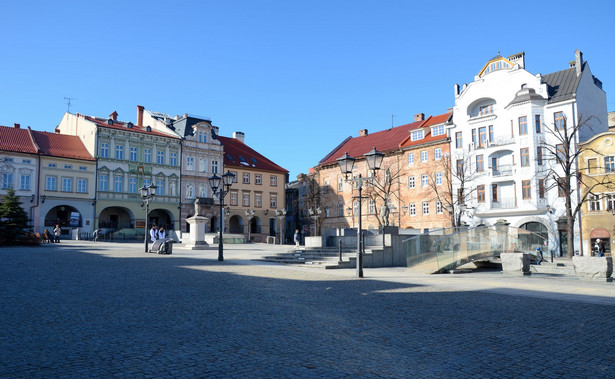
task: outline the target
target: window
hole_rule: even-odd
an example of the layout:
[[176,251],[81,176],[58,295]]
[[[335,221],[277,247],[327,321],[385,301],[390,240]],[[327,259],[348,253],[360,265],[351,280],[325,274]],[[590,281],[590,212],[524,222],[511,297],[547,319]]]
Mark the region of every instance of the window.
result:
[[130,147],[129,151],[129,155],[130,161],[135,162],[137,161],[137,151],[138,151],[136,147]]
[[338,202],[338,217],[343,217],[344,215],[344,203],[340,202],[339,204]]
[[480,127],[479,130],[479,146],[481,147],[485,147],[487,142],[487,131],[486,127]]
[[273,175],[271,175],[270,178],[270,185],[273,186],[277,186],[277,176]]
[[409,178],[408,176],[408,188],[415,188],[415,178],[414,176],[410,176]]
[[535,115],[535,129],[536,133],[542,133],[542,129],[541,116],[539,115]]
[[238,192],[236,191],[231,191],[230,194],[230,205],[233,206],[237,206],[238,204]]
[[456,132],[455,134],[455,138],[456,148],[462,148],[463,146],[462,132]]
[[250,173],[243,173],[243,184],[249,184],[250,182]]
[[80,193],[87,193],[87,179],[77,179],[77,192]]
[[565,120],[563,112],[559,111],[561,112],[555,112],[554,115],[554,124],[555,130],[563,130],[565,127]]
[[530,162],[529,155],[529,148],[521,148],[520,152],[521,160],[521,165],[522,167],[526,167],[529,166]]
[[143,179],[143,185],[147,187],[151,184],[151,180],[149,179]]
[[262,184],[262,175],[260,174],[255,174],[255,184],[260,185]]
[[476,171],[479,172],[483,172],[484,170],[484,156],[481,154],[480,154],[476,156]]
[[273,193],[271,193],[270,196],[270,207],[272,208],[276,208],[277,206],[277,194]]
[[108,158],[109,156],[109,144],[107,143],[101,143],[100,148],[101,149],[100,153],[100,157],[104,158]]
[[262,193],[255,193],[255,207],[261,208],[262,206]]
[[337,188],[338,192],[342,192],[343,190],[343,178],[341,177],[338,178]]
[[527,117],[528,116],[523,116],[518,118],[519,132],[520,135],[523,135],[528,134]]
[[539,179],[538,180],[538,196],[540,199],[544,199],[545,197],[545,179],[543,178]]
[[606,210],[608,211],[612,211],[615,207],[615,195],[613,194],[607,194],[606,196],[605,194],[606,206]]
[[[6,189],[13,188],[13,174],[5,173],[3,173],[2,176],[2,189]],[[49,179],[51,177],[48,177],[48,181]],[[52,189],[55,190],[55,189],[56,188]]]
[[484,203],[485,201],[485,185],[478,185],[477,188],[477,201],[480,203]]
[[50,163],[49,162],[48,167],[52,168],[56,168],[57,166],[57,164],[55,163]]
[[102,191],[108,191],[108,175],[100,175],[99,178],[99,190]]
[[615,172],[615,156],[608,156],[604,158],[605,171],[606,173],[610,173]]
[[492,157],[491,166],[491,168],[495,171],[499,170],[498,169],[498,158],[496,157]]
[[369,214],[375,214],[375,203],[373,199],[369,199],[369,205],[368,210]]
[[135,177],[130,177],[129,180],[129,193],[137,193],[137,178]]
[[422,130],[417,130],[412,132],[411,135],[411,140],[414,141],[419,140],[424,138],[424,130],[420,129]]
[[72,165],[70,165],[66,164],[65,166],[64,164],[64,169],[71,169],[72,171]]
[[79,169],[81,171],[87,171],[87,166],[80,166]]
[[414,203],[410,204],[409,205],[409,215],[412,216],[416,216],[416,207]]
[[144,149],[144,157],[143,159],[144,163],[151,163],[152,154],[151,149]]
[[491,186],[491,190],[492,202],[498,202],[498,185],[496,184],[492,184]]
[[493,104],[488,104],[490,105],[480,106],[479,109],[479,116],[481,116],[493,114]]
[[73,181],[72,178],[62,178],[62,192],[71,192],[73,191],[72,186]]
[[522,198],[525,199],[531,199],[531,181],[529,180],[523,180],[522,183]]
[[432,133],[431,131],[432,136],[437,136],[442,135],[445,133],[444,129],[444,125],[437,125],[439,126],[432,127]]
[[203,184],[199,185],[199,197],[202,198],[206,198],[207,196],[207,185]]
[[212,160],[211,164],[212,166],[212,170],[210,171],[214,174],[217,174],[218,172],[218,161],[216,160]]
[[472,129],[472,143],[475,145],[473,146],[478,146],[477,133],[476,129]]
[[566,178],[561,178],[561,177],[557,179],[558,189],[558,197],[563,197],[565,196],[565,192]]
[[187,155],[186,160],[186,169],[189,171],[194,171],[195,167],[194,168],[195,162],[195,158],[193,157],[188,157]]
[[434,159],[436,160],[440,160],[442,156],[442,150],[441,148],[438,148],[434,149]]
[[460,176],[463,174],[464,167],[463,160],[464,159],[458,159],[457,162],[457,175]]
[[415,160],[414,157],[414,153],[409,153],[408,156],[408,164],[414,164]]
[[[119,193],[123,192],[123,177],[121,176],[115,176],[114,179],[114,191]],[[158,191],[157,194],[159,194]]]
[[425,215],[429,215],[429,202],[422,202],[422,214]]
[[165,165],[165,155],[164,151],[158,151],[157,154],[157,164],[163,165],[164,163]]
[[600,211],[601,209],[601,204],[599,195],[590,194],[589,199],[589,210],[592,211]]
[[169,164],[172,166],[177,166],[177,153],[173,152],[171,152],[170,155],[170,159]]
[[421,159],[421,163],[422,161],[423,163],[428,161],[428,155],[427,151],[421,151],[420,155]]
[[438,214],[442,214],[443,212],[443,205],[441,201],[436,201],[436,213]]
[[536,157],[537,165],[543,165],[543,147],[539,146],[538,145],[536,153]]
[[[47,176],[46,179],[46,190],[51,191],[56,191],[57,189],[57,178],[54,176]],[[6,178],[5,176],[3,183],[3,188],[10,188],[5,186],[7,182]],[[12,183],[12,174],[7,174],[10,175],[10,180],[9,185],[13,184]],[[6,173],[2,176],[7,175]]]
[[[193,199],[194,197],[194,188],[192,184],[187,184],[186,187],[186,199]],[[231,193],[231,201],[233,197],[233,193]],[[237,205],[235,204],[230,204],[233,205]]]
[[489,137],[489,141],[492,142],[494,141],[494,129],[493,125],[489,125],[488,129]]
[[202,131],[198,132],[198,141],[200,142],[207,143],[207,134],[204,132],[200,132]]
[[119,160],[123,160],[124,145],[116,145],[115,156],[115,158]]
[[242,205],[245,207],[249,207],[250,205],[250,193],[248,192],[242,192]]
[[27,164],[31,164],[31,160],[29,159],[24,159],[23,158],[22,163]]
[[437,174],[436,172],[435,179],[436,185],[438,186],[442,185],[443,181],[442,177],[443,179],[442,173],[438,172]]
[[165,184],[164,179],[160,179],[156,181],[157,190],[156,195],[164,196],[165,194],[165,190],[164,192],[165,186]]
[[327,218],[331,217],[330,214],[330,209],[327,205],[327,207],[325,207],[325,217]]
[[359,202],[355,200],[354,202],[353,200],[353,214],[358,214],[359,210]]
[[565,162],[565,150],[563,144],[557,144],[556,147],[556,154],[558,162],[558,163],[562,163]]
[[23,190],[30,190],[31,182],[31,175],[27,174],[25,175],[21,175],[20,182],[20,189]]
[[201,158],[199,159],[198,170],[201,172],[206,172],[207,167],[207,163],[205,159]]
[[429,184],[428,175],[424,174],[422,175],[421,176],[421,186],[424,187],[428,187]]
[[597,158],[589,158],[587,161],[587,172],[588,174],[592,174],[597,173]]

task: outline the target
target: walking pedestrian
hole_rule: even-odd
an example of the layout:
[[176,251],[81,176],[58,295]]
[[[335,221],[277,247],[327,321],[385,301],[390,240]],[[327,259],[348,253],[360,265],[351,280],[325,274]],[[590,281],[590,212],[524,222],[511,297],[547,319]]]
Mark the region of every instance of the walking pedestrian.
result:
[[60,227],[59,224],[56,224],[56,226],[53,231],[55,238],[55,242],[58,243],[60,242],[60,238],[61,232],[62,232]]
[[299,229],[296,229],[295,232],[294,236],[295,248],[299,248],[300,244],[301,237],[299,231]]

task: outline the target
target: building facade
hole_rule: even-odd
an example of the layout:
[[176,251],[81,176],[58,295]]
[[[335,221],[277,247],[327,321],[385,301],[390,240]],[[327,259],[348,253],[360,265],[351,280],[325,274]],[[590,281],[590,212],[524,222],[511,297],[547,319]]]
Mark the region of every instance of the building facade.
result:
[[[548,249],[558,255],[567,250],[565,231],[558,227],[564,214],[564,199],[558,187],[564,175],[555,162],[555,155],[562,154],[560,137],[576,128],[578,132],[570,143],[570,151],[576,151],[576,144],[590,138],[595,132],[606,131],[607,125],[606,96],[601,87],[601,82],[592,75],[588,63],[583,61],[581,52],[577,50],[570,68],[546,75],[533,74],[526,70],[524,53],[503,57],[499,55],[488,61],[470,84],[455,85],[455,103],[450,131],[453,168],[463,180],[456,179],[453,192],[455,211],[463,222],[473,226],[495,224],[500,218],[511,226],[529,230],[545,237],[549,242]],[[574,238],[575,251],[580,249],[578,223]],[[578,191],[576,182],[572,181],[572,191]]]

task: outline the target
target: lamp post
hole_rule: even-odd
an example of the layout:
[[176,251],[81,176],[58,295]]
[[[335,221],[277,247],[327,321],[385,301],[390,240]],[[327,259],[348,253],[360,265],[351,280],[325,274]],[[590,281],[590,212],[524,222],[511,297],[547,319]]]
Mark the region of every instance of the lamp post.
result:
[[223,229],[224,225],[223,220],[223,216],[224,198],[228,193],[231,186],[235,178],[235,174],[228,171],[220,177],[215,174],[208,179],[212,192],[218,196],[220,208],[219,229],[218,259],[218,261],[223,261]]
[[348,178],[348,175],[352,173],[355,161],[356,160],[346,153],[340,158],[337,161],[341,171],[345,176],[345,181],[357,186],[358,192],[358,214],[357,253],[356,275],[360,278],[363,277],[362,234],[362,214],[361,207],[363,182],[369,183],[375,176],[376,170],[379,170],[385,155],[374,148],[370,152],[365,154],[364,157],[367,162],[368,169],[372,171],[373,177],[363,178],[360,173],[359,176],[355,178]]
[[145,205],[145,221],[144,238],[145,252],[148,253],[148,233],[149,229],[148,225],[149,211],[149,203],[155,196],[157,187],[151,183],[148,187],[144,185],[140,188],[140,192],[142,200]]
[[286,215],[287,211],[286,209],[281,209],[283,210],[276,210],[275,213],[279,221],[278,221],[280,225],[280,245],[282,244],[283,238],[282,228],[283,226],[283,221]]
[[247,209],[249,210],[245,210],[245,214],[248,221],[248,243],[250,242],[251,238],[251,220],[254,218],[255,214],[255,210],[251,209]]
[[320,215],[322,214],[322,211],[320,207],[317,207],[314,211],[314,208],[309,208],[308,210],[309,216],[313,221],[315,225],[315,231],[318,236],[319,234],[318,220],[320,219]]

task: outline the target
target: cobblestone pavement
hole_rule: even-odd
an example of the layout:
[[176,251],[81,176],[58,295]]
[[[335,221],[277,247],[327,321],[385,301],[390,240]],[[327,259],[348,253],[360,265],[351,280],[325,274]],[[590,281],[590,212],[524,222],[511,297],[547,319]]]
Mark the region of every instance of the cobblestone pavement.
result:
[[[402,270],[365,270],[367,279],[352,279],[352,272],[268,264],[245,260],[269,248],[255,245],[241,250],[226,249],[226,260],[218,263],[216,251],[197,253],[175,249],[173,256],[146,255],[139,244],[111,244],[74,241],[35,248],[0,248],[0,378],[101,377],[328,377],[497,377],[615,377],[615,360],[613,283],[507,278],[493,274],[456,278],[449,276],[413,276]],[[535,295],[559,287],[580,287],[575,294]],[[528,287],[513,289],[525,281],[541,288],[540,292]],[[592,295],[593,288],[606,296]]]

